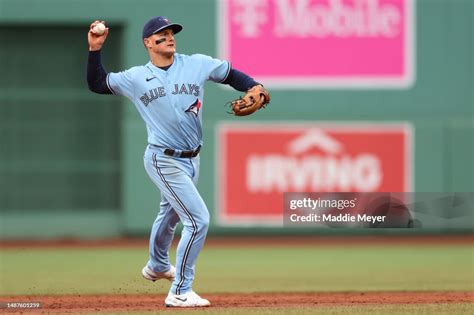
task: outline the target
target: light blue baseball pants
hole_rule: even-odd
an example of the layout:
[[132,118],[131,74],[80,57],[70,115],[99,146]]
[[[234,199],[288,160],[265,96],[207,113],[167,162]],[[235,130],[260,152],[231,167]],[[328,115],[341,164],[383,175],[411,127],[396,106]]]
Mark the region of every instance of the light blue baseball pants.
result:
[[149,245],[150,259],[147,266],[155,272],[163,272],[169,270],[170,266],[169,255],[169,249],[173,239],[175,228],[180,220],[184,225],[176,254],[176,278],[171,287],[170,292],[177,294],[182,294],[192,291],[192,283],[194,278],[195,262],[204,244],[209,224],[209,212],[196,187],[199,174],[199,155],[194,158],[181,158],[168,156],[164,154],[162,149],[148,146],[144,156],[144,164],[148,175],[161,192],[160,212],[153,224]]

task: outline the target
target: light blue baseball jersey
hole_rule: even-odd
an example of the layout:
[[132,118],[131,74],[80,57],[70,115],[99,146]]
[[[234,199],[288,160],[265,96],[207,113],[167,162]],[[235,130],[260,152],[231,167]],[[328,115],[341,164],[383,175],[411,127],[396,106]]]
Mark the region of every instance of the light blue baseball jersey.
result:
[[204,85],[206,81],[222,82],[226,79],[231,67],[230,63],[201,54],[187,55],[175,53],[173,65],[165,71],[149,62],[145,65],[134,67],[119,73],[109,73],[107,77],[107,83],[110,90],[115,94],[124,95],[133,102],[146,124],[148,136],[148,143],[161,147],[182,150],[193,150],[202,144],[202,102],[204,95]]

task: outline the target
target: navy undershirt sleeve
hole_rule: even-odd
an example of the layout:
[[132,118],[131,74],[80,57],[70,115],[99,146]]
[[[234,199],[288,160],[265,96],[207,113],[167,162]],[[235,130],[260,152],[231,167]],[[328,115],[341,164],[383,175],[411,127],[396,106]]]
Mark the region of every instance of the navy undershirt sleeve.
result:
[[113,94],[107,85],[106,78],[107,80],[107,74],[101,62],[101,57],[100,50],[96,51],[89,51],[87,66],[87,81],[89,89],[94,92],[100,94]]
[[252,78],[246,74],[238,70],[232,68],[229,72],[228,76],[225,80],[220,83],[224,84],[227,84],[239,91],[246,92],[246,91],[254,86],[260,84],[257,82]]

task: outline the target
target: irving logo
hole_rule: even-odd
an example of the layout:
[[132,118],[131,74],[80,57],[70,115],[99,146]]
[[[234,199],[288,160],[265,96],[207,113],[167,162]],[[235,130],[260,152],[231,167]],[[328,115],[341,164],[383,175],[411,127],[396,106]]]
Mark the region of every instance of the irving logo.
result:
[[[224,125],[219,128],[218,141],[220,159],[217,172],[220,176],[217,184],[219,200],[219,219],[222,224],[262,224],[281,223],[283,210],[283,193],[288,192],[313,192],[317,193],[338,192],[402,192],[411,190],[412,173],[411,168],[411,127],[406,124],[314,124],[308,125],[289,124],[261,125]],[[252,142],[247,142],[250,137]]]
[[280,192],[291,191],[340,191],[344,192],[351,191],[379,191],[383,180],[382,164],[380,158],[371,151],[355,153],[347,152],[342,143],[321,130],[321,129],[309,129],[287,144],[287,150],[281,154],[251,154],[247,161],[247,188],[252,192],[265,192],[276,191]]

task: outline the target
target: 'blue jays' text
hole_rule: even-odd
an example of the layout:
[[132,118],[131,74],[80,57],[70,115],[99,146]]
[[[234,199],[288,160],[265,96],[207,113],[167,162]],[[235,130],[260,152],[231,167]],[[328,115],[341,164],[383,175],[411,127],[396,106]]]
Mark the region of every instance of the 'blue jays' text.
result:
[[[196,84],[186,84],[174,84],[174,90],[170,93],[174,95],[183,94],[190,95],[199,96],[200,90],[200,86]],[[140,97],[141,102],[146,106],[154,100],[167,95],[165,88],[166,87],[160,86],[155,88],[151,89]]]

